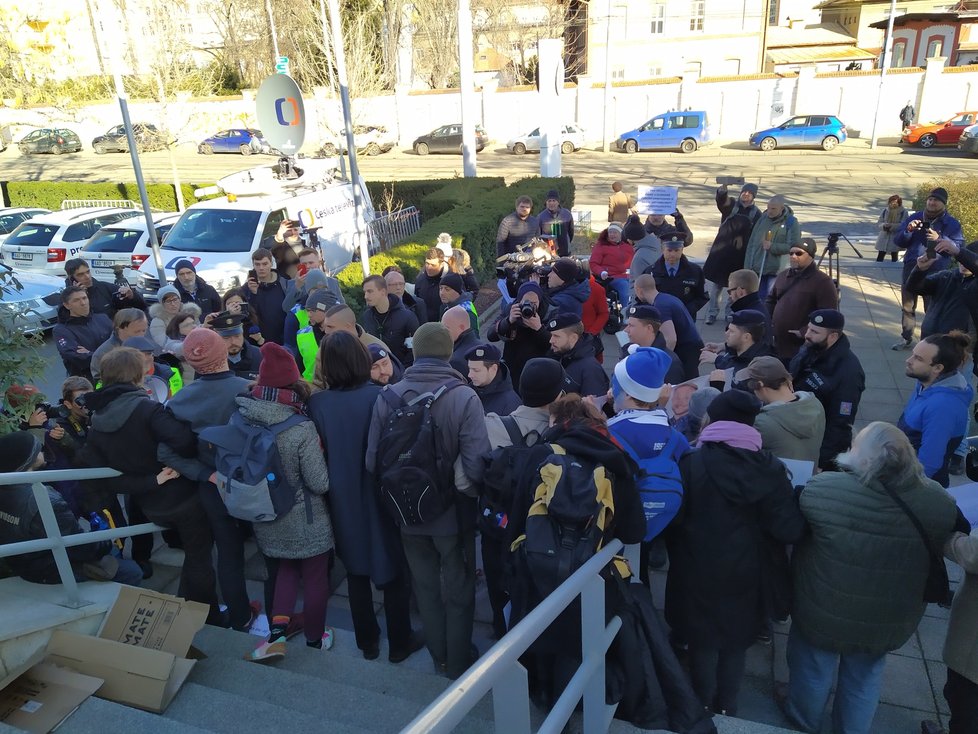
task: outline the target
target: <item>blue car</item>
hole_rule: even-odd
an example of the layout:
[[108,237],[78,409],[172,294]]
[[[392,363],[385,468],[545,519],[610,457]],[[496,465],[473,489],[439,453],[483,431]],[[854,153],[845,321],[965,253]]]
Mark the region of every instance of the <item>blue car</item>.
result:
[[803,115],[794,117],[775,127],[753,133],[749,140],[750,146],[765,151],[771,151],[779,147],[820,147],[828,152],[847,140],[847,128],[837,117],[829,115]]
[[665,149],[678,150],[684,153],[690,153],[711,143],[712,136],[706,111],[671,111],[654,117],[636,129],[621,134],[614,142],[615,149],[627,153],[633,153],[644,150]]
[[198,146],[198,153],[208,155],[216,153],[239,153],[246,156],[255,153],[266,153],[271,152],[271,145],[264,139],[261,130],[238,128],[223,130],[201,142]]

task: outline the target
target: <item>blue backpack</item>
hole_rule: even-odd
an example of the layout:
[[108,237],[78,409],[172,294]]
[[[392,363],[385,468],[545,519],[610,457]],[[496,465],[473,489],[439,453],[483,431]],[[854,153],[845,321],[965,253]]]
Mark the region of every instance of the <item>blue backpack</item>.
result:
[[620,436],[615,435],[615,439],[637,464],[640,469],[635,477],[646,520],[646,532],[643,542],[649,542],[659,535],[669,524],[678,513],[682,505],[683,489],[676,453],[681,435],[677,431],[672,430],[667,441],[660,452],[654,457],[640,458],[636,451]]
[[[252,522],[270,522],[288,513],[294,507],[296,491],[286,478],[275,438],[282,432],[307,420],[305,416],[296,414],[281,422],[270,426],[251,423],[238,411],[231,415],[228,425],[204,428],[199,435],[200,439],[213,454],[217,477],[217,488],[229,514],[233,517]],[[311,504],[306,491],[306,507],[307,521],[311,523]]]

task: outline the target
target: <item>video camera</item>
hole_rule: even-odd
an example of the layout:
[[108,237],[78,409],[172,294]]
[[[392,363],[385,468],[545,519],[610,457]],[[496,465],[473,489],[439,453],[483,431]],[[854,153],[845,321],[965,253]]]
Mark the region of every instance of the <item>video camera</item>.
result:
[[497,258],[496,273],[498,279],[505,279],[510,295],[514,297],[521,285],[529,280],[534,274],[543,279],[549,272],[553,261],[557,259],[551,243],[539,238],[534,238],[519,246],[516,251]]

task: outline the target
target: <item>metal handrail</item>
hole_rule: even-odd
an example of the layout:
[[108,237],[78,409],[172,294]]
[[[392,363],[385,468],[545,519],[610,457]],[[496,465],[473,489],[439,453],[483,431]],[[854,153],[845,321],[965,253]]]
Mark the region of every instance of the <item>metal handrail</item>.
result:
[[80,598],[78,587],[66,548],[156,532],[164,529],[154,523],[147,523],[67,536],[62,536],[44,481],[96,480],[121,476],[120,472],[107,468],[91,468],[87,469],[69,469],[4,473],[0,474],[0,486],[30,483],[47,538],[0,545],[0,558],[9,557],[48,550],[52,551],[61,582],[65,591],[65,600],[62,605],[71,608],[78,608],[92,603]]
[[489,691],[493,691],[495,729],[510,734],[528,734],[530,730],[529,695],[526,670],[519,664],[519,658],[570,604],[580,597],[582,629],[582,663],[540,728],[540,732],[560,732],[583,696],[584,704],[584,733],[589,734],[606,731],[616,707],[605,703],[605,655],[621,625],[621,620],[617,616],[605,623],[604,581],[599,574],[624,547],[620,540],[614,540],[590,559],[536,607],[409,724],[402,730],[401,734],[435,734],[451,732]]

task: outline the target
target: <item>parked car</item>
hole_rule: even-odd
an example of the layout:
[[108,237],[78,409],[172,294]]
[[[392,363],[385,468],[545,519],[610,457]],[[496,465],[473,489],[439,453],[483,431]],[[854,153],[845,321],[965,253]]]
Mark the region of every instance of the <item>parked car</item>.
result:
[[[152,250],[147,232],[145,217],[140,212],[139,216],[123,220],[103,227],[88,239],[78,255],[89,262],[94,277],[100,280],[111,282],[117,278],[116,267],[123,278],[134,282],[136,277],[135,269],[152,256]],[[153,217],[158,242],[162,243],[165,236],[180,217],[180,213],[155,213]]]
[[978,123],[965,128],[960,137],[958,143],[958,149],[978,156]]
[[750,146],[765,151],[772,151],[779,147],[819,147],[827,151],[832,150],[847,139],[847,128],[837,117],[830,115],[802,115],[793,117],[777,126],[752,133],[749,139]]
[[[354,141],[358,154],[374,156],[390,151],[396,145],[396,140],[383,126],[359,125],[354,127]],[[332,157],[346,152],[346,137],[344,133],[331,134],[329,139],[319,149],[318,154],[323,157]]]
[[268,153],[272,150],[270,145],[265,139],[260,130],[251,128],[236,128],[223,130],[204,140],[198,145],[198,153],[204,154],[223,153],[239,153],[246,156],[255,153]]
[[64,278],[34,273],[18,272],[9,265],[0,262],[0,267],[8,277],[3,278],[13,287],[0,290],[0,320],[8,329],[21,328],[29,334],[44,331],[53,327],[57,320],[61,291],[64,287]]
[[[120,124],[108,130],[105,134],[95,137],[92,141],[92,146],[95,153],[100,154],[111,152],[128,152],[129,147],[124,125]],[[132,126],[139,152],[160,150],[166,146],[166,135],[154,125],[146,123],[136,123]]]
[[[435,153],[462,153],[462,124],[451,124],[439,127],[427,134],[420,136],[412,143],[412,147],[417,155],[426,155],[430,152]],[[480,152],[488,145],[489,139],[482,125],[475,125],[475,134],[476,152]]]
[[708,145],[713,141],[706,111],[686,111],[672,111],[655,116],[642,125],[619,136],[615,142],[615,149],[629,153],[634,153],[642,150],[663,149],[679,150],[685,153],[691,153],[700,148]]
[[[34,208],[12,207],[10,208],[0,208],[0,245],[17,226],[28,219],[37,215],[49,213],[48,209]],[[0,253],[0,259],[2,259],[2,253]]]
[[62,128],[46,128],[32,131],[18,141],[18,148],[22,154],[49,153],[57,155],[67,152],[79,152],[82,148],[82,144],[78,135],[73,131]]
[[[542,146],[542,137],[539,127],[526,134],[509,140],[506,144],[507,150],[517,155],[522,155],[529,151],[540,151]],[[573,124],[563,125],[561,136],[561,153],[569,154],[583,147],[585,133],[583,129]]]
[[964,130],[978,121],[978,111],[958,112],[951,119],[925,124],[912,124],[904,129],[900,142],[911,145],[915,144],[922,148],[928,149],[938,145],[953,145],[958,143]]
[[31,271],[63,276],[66,260],[77,256],[88,239],[104,226],[140,215],[140,210],[127,208],[85,207],[64,210],[36,216],[21,223],[7,238],[0,248],[7,263],[16,267],[18,271]]

